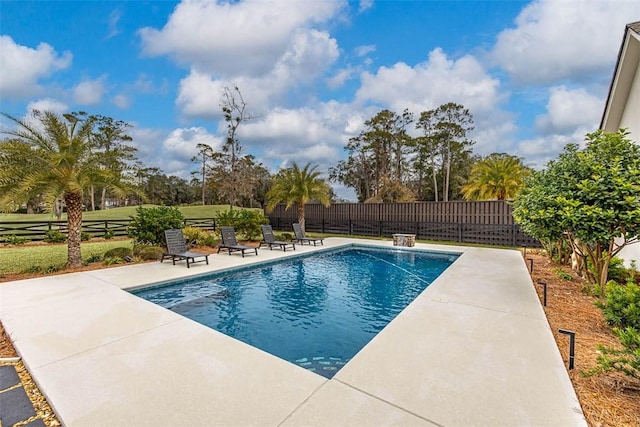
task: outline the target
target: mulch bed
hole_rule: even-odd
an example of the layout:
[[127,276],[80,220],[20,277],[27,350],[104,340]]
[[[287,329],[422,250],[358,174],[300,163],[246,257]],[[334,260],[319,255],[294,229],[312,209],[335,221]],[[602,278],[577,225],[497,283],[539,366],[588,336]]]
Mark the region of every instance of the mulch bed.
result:
[[[547,283],[547,305],[544,309],[563,359],[568,362],[568,336],[558,333],[558,329],[566,329],[576,332],[575,369],[568,372],[588,423],[591,427],[603,427],[640,426],[640,383],[618,373],[609,373],[586,377],[581,374],[596,366],[599,344],[612,347],[620,345],[605,321],[601,312],[595,305],[596,298],[584,291],[588,288],[587,284],[568,267],[561,267],[562,271],[571,275],[573,280],[560,279],[556,271],[559,267],[551,263],[546,256],[528,251],[525,262],[529,265],[529,259],[533,259],[534,268],[532,274],[533,284],[544,279]],[[47,426],[56,427],[60,425],[53,412],[29,375],[22,362],[17,362],[16,367],[26,390],[33,402],[37,413],[43,420]],[[0,322],[0,357],[15,357],[16,353]],[[24,279],[27,275],[6,275],[0,281]],[[78,270],[86,270],[105,268],[100,262]],[[213,253],[217,248],[208,248],[201,251],[205,253]],[[541,286],[535,287],[542,299]]]
[[[569,336],[559,333],[557,329],[567,329],[576,333],[575,350],[575,370],[568,371],[589,426],[602,427],[640,426],[640,383],[620,373],[610,373],[587,376],[582,374],[597,366],[598,344],[608,347],[620,347],[618,340],[605,320],[600,309],[595,306],[596,298],[589,294],[589,285],[568,267],[560,267],[551,263],[547,257],[540,254],[527,253],[526,258],[534,260],[534,267],[532,275],[533,283],[543,280],[547,281],[547,305],[544,310],[563,358],[567,363],[569,359]],[[572,276],[572,280],[561,280],[556,272],[558,268]],[[542,286],[535,286],[538,292],[542,300]]]

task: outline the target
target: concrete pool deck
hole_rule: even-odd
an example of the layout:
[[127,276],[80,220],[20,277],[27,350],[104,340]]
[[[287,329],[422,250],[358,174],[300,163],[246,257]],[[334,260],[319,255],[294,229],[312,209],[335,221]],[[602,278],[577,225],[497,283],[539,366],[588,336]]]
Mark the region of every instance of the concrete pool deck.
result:
[[520,252],[511,250],[420,244],[415,248],[462,253],[461,257],[331,379],[329,380],[132,295],[124,289],[355,243],[392,246],[390,241],[327,238],[324,247],[296,245],[296,251],[260,250],[258,257],[221,254],[209,256],[210,265],[199,263],[187,269],[184,263],[148,263],[4,283],[0,283],[0,318],[31,374],[65,426],[214,426],[337,426],[407,425],[436,426],[586,426],[579,404]]

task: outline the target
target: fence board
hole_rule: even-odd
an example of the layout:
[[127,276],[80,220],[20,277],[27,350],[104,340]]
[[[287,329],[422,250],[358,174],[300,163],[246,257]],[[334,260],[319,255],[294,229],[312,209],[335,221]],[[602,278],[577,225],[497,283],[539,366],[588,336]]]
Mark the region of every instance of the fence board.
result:
[[[329,208],[319,205],[309,204],[305,206],[305,218],[307,231],[327,233],[390,237],[394,233],[416,234],[418,239],[452,241],[470,243],[536,247],[540,246],[538,241],[526,235],[514,221],[512,214],[512,206],[503,201],[490,201],[474,202],[454,201],[452,202],[425,202],[386,204],[333,204]],[[274,209],[268,216],[275,229],[283,231],[292,231],[291,223],[298,221],[288,212],[284,215],[279,215],[283,210]],[[297,207],[293,206],[289,211],[296,212]]]

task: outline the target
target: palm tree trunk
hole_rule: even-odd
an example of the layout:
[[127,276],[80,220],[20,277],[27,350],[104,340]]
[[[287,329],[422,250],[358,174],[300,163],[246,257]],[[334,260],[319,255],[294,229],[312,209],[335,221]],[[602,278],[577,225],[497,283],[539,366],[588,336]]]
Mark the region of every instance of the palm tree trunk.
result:
[[65,193],[64,198],[67,210],[68,224],[68,257],[67,266],[73,268],[82,266],[82,260],[80,243],[81,243],[82,209],[82,195],[79,193]]
[[305,231],[305,214],[304,203],[298,203],[297,208],[298,217],[298,221],[303,232]]

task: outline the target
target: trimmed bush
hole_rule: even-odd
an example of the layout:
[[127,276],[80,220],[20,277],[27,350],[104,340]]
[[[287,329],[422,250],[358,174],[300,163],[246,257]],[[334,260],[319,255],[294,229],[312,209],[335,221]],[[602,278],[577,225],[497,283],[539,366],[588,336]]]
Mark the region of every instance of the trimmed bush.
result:
[[25,237],[14,235],[9,235],[4,238],[4,243],[7,245],[23,245],[29,241],[30,240]]
[[128,256],[132,256],[132,251],[130,248],[126,247],[116,247],[105,252],[103,256],[104,259],[110,258],[114,258],[118,257],[119,258],[124,259]]
[[57,229],[51,229],[46,232],[44,239],[45,242],[50,243],[59,243],[64,242],[67,240],[67,236],[59,230]]
[[207,244],[206,241],[211,234],[206,230],[200,228],[194,227],[185,227],[183,230],[183,234],[188,246],[198,245],[202,246]]
[[136,211],[136,215],[131,217],[131,222],[128,229],[129,236],[133,238],[135,244],[144,244],[160,246],[165,246],[165,241],[164,230],[171,229],[182,228],[184,224],[184,217],[177,207],[160,207],[146,208],[138,207]]
[[134,255],[138,257],[143,260],[160,260],[164,251],[163,247],[148,245],[135,245],[133,251]]
[[233,209],[234,210],[220,211],[216,217],[216,223],[220,226],[233,226],[238,234],[243,235],[249,240],[255,240],[261,236],[261,224],[270,224],[268,219],[261,210]]
[[91,239],[91,234],[87,232],[81,232],[81,241],[87,241]]

